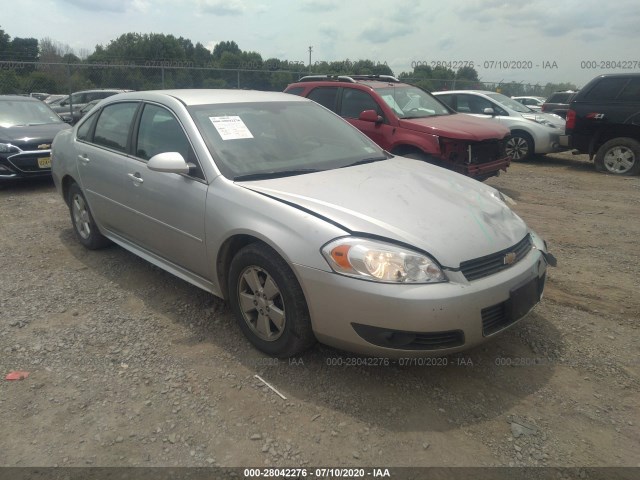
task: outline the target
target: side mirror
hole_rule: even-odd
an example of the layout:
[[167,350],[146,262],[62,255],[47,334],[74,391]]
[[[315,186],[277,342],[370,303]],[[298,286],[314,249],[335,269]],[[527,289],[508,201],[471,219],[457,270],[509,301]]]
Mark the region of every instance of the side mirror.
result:
[[486,108],[483,111],[484,114],[494,116],[495,114],[494,109],[490,107]]
[[60,115],[61,119],[66,123],[71,124],[73,123],[73,119],[71,116],[67,115]]
[[184,174],[189,174],[191,169],[180,153],[176,152],[162,152],[150,158],[146,167],[153,171],[169,173]]
[[359,116],[359,120],[366,121],[378,124],[383,122],[384,120],[382,116],[378,115],[376,111],[374,110],[366,110],[361,112]]

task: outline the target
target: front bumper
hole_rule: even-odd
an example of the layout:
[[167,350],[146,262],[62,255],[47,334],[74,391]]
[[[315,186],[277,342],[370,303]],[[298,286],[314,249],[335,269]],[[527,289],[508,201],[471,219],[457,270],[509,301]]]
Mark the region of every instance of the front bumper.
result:
[[[514,265],[498,273],[469,283],[459,271],[447,271],[450,282],[430,285],[383,284],[356,279],[297,265],[294,266],[305,291],[315,335],[323,343],[342,349],[362,354],[388,357],[427,356],[450,354],[478,345],[523,318],[540,299],[543,292],[547,263],[543,254],[544,244],[535,236],[534,246],[524,258]],[[528,298],[524,303],[517,300],[524,296]]]
[[561,137],[565,136],[558,133],[550,133],[539,134],[534,138],[535,146],[535,153],[538,154],[554,153],[555,152],[561,151],[565,148],[561,144]]
[[51,150],[25,151],[20,150],[15,152],[3,153],[0,157],[0,180],[14,178],[27,178],[47,176],[51,175]]

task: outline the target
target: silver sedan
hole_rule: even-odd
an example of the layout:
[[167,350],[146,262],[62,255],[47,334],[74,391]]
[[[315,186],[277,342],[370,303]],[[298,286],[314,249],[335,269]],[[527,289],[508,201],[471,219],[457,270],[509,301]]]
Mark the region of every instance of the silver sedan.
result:
[[557,115],[553,114],[535,111],[513,99],[499,93],[488,91],[463,90],[461,91],[451,91],[433,92],[433,95],[460,113],[464,113],[499,123],[509,128],[511,135],[506,144],[506,152],[513,161],[522,161],[530,159],[534,154],[544,154],[560,151],[565,131],[565,120]]
[[355,352],[394,357],[444,354],[459,351],[485,341],[524,317],[541,300],[547,265],[554,262],[543,241],[507,206],[505,196],[484,184],[427,163],[388,154],[345,121],[312,101],[283,93],[230,90],[177,90],[124,93],[104,100],[71,130],[59,133],[53,144],[52,168],[55,185],[68,205],[77,239],[90,250],[115,243],[183,279],[226,300],[246,337],[259,349],[270,355],[284,357],[299,354],[317,341]]

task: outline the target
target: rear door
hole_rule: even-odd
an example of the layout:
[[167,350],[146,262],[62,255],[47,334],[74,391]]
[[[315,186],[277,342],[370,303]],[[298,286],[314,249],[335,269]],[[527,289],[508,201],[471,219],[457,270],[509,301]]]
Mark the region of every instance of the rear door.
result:
[[140,102],[123,102],[109,105],[93,115],[77,129],[76,149],[78,169],[82,188],[96,221],[105,228],[118,233],[126,231],[128,216],[127,209],[123,203],[125,182],[123,177],[124,159],[129,147],[130,131]]

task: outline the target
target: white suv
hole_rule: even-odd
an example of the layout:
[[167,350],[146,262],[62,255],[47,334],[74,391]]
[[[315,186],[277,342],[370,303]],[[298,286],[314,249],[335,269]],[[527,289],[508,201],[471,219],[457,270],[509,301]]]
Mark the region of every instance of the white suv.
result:
[[527,160],[534,154],[545,154],[561,150],[559,137],[564,135],[565,125],[565,120],[557,115],[536,112],[516,101],[502,94],[489,91],[461,90],[453,91],[432,92],[431,93],[459,113],[465,113],[499,123],[507,127],[511,132],[511,136],[506,145],[507,154],[515,161]]

